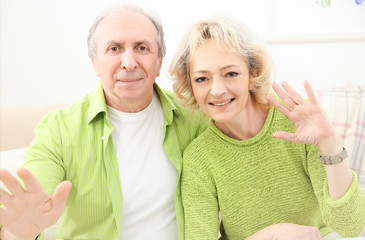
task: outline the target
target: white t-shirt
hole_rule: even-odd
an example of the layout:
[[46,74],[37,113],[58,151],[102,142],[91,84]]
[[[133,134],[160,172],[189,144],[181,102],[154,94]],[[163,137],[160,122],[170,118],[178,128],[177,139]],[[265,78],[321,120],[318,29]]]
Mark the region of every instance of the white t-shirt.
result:
[[178,238],[177,225],[174,204],[174,193],[178,178],[178,173],[172,162],[167,157],[163,148],[163,111],[159,98],[155,92],[149,107],[140,112],[134,113],[128,113],[122,112],[107,106],[109,119],[114,128],[112,136],[118,162],[123,200],[122,221],[120,240],[172,240]]

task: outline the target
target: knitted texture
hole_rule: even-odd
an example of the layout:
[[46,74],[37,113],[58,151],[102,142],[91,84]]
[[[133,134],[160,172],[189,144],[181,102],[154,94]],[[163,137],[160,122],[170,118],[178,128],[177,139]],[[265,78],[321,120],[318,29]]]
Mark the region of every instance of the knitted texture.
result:
[[[353,183],[345,196],[334,202],[329,195],[325,169],[319,159],[319,151],[317,147],[312,145],[297,144],[272,137],[273,133],[280,130],[294,133],[295,127],[287,118],[273,108],[271,108],[262,130],[252,139],[241,141],[234,140],[225,135],[211,123],[207,130],[190,144],[184,153],[182,177],[182,195],[185,218],[185,239],[217,239],[219,226],[222,235],[221,239],[234,239],[241,240],[272,224],[281,223],[292,223],[317,227],[323,235],[336,231],[344,237],[358,236],[365,225],[365,199],[364,194],[359,187],[354,173]],[[221,225],[219,221],[219,211],[222,218]]]

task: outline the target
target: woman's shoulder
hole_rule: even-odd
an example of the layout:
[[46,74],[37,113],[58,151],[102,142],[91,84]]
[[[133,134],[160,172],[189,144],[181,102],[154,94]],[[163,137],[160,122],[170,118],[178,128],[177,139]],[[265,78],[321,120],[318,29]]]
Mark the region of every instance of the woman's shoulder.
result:
[[273,127],[276,128],[275,131],[295,131],[295,127],[293,123],[284,115],[277,110],[278,109],[273,108]]
[[191,142],[185,150],[184,153],[184,158],[195,159],[207,158],[210,155],[212,151],[211,152],[212,149],[217,147],[216,144],[217,140],[213,133],[211,129],[211,125],[208,125],[207,129],[206,129],[196,138]]

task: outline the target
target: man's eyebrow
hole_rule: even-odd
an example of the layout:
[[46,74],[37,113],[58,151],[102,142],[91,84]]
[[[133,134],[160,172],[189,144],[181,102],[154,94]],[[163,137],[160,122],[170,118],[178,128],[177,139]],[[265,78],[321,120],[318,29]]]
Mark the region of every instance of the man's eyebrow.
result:
[[[124,44],[118,41],[113,40],[109,40],[111,41],[106,42],[104,46],[104,48],[106,48],[110,46],[119,46],[119,47],[124,45]],[[139,46],[144,44],[149,46],[153,46],[152,42],[148,40],[140,40],[142,41],[138,41],[134,42],[134,46]]]
[[152,42],[147,40],[141,40],[143,41],[139,41],[135,42],[136,47],[137,46],[145,44],[151,46],[152,46]]
[[111,40],[105,43],[105,47],[106,47],[113,45],[119,46],[123,45],[119,42],[114,40]]

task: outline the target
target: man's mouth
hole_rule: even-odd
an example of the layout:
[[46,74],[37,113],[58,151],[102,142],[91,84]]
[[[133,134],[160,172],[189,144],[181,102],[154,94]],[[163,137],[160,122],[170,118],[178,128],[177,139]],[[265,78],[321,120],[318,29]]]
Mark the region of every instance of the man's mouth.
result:
[[118,79],[118,81],[123,82],[135,82],[140,80],[143,78],[132,78],[124,79],[126,78],[122,79]]

